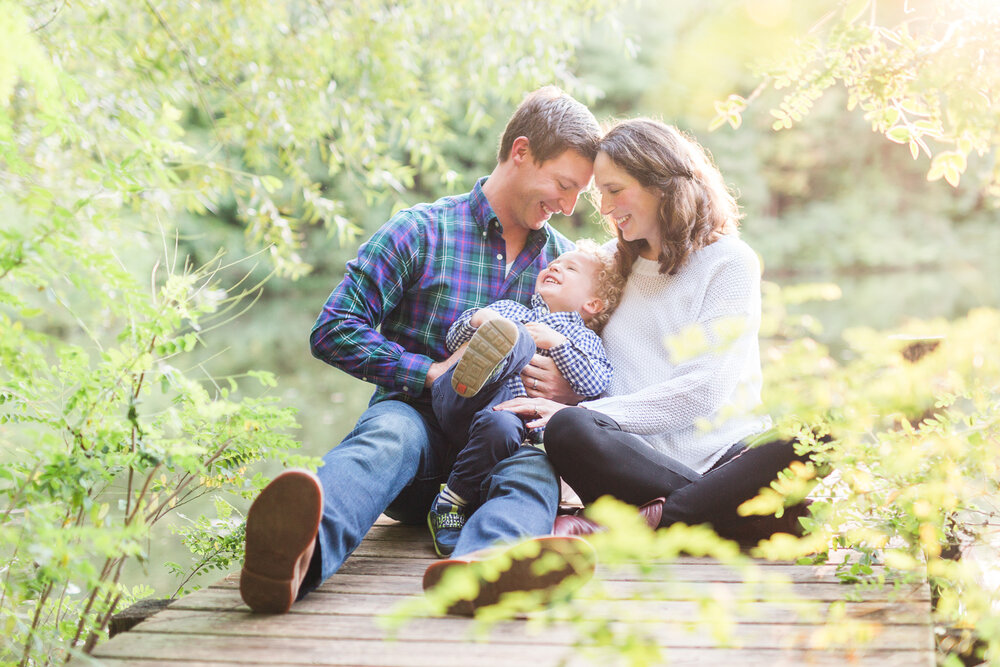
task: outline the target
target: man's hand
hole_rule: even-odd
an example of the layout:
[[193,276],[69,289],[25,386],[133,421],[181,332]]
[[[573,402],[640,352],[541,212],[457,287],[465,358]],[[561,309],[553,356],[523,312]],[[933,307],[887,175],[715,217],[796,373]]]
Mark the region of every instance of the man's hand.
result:
[[546,349],[551,349],[568,341],[567,337],[555,330],[547,324],[535,322],[529,322],[524,325],[531,336],[537,348]]
[[566,405],[577,405],[584,397],[575,393],[570,385],[563,377],[551,358],[536,354],[532,359],[529,365],[522,370],[521,376],[527,395],[533,398],[542,397]]
[[427,372],[424,384],[425,388],[430,388],[436,379],[445,373],[451,367],[457,363],[464,353],[469,343],[466,343],[461,346],[450,356],[446,359],[440,362],[433,362]]

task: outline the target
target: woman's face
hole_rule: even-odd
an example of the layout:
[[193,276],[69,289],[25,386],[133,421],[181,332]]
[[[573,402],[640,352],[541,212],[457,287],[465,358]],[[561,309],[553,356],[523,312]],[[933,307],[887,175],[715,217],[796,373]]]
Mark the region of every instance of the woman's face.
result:
[[644,187],[626,171],[615,163],[605,152],[599,152],[594,163],[595,182],[601,197],[601,214],[609,217],[626,241],[646,241],[647,247],[640,252],[641,257],[656,260],[659,254],[660,238],[660,227],[658,216],[660,197],[657,193]]

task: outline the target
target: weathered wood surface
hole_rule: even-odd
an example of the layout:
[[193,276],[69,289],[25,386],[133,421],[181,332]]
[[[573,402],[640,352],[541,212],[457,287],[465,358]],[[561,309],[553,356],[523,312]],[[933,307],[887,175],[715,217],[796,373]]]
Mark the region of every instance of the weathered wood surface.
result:
[[[399,526],[383,518],[342,569],[284,616],[252,615],[239,598],[236,574],[176,602],[132,629],[98,646],[93,655],[98,664],[184,667],[232,665],[501,665],[612,664],[609,654],[586,653],[572,647],[582,639],[571,624],[555,621],[542,629],[530,620],[506,621],[477,636],[475,622],[458,617],[422,618],[407,622],[390,638],[379,618],[420,593],[422,572],[435,558],[424,529]],[[580,593],[587,618],[610,620],[612,631],[639,630],[655,638],[671,665],[738,665],[772,667],[783,665],[934,665],[934,651],[927,584],[858,591],[837,581],[833,568],[758,562],[760,580],[782,579],[786,584],[775,588],[759,583],[745,584],[738,572],[705,559],[685,558],[640,577],[633,571],[599,568],[597,578]],[[710,626],[696,623],[704,597],[734,602],[734,618],[727,646],[719,646]]]

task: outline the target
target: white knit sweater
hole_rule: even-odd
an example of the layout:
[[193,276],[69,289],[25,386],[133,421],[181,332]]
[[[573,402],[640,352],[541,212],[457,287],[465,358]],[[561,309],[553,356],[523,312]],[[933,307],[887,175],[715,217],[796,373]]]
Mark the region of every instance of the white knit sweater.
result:
[[758,336],[761,312],[760,267],[756,254],[738,237],[727,236],[693,253],[676,275],[659,274],[659,262],[637,258],[620,303],[601,335],[615,373],[604,397],[579,404],[613,417],[623,430],[637,435],[649,444],[702,474],[733,444],[770,426],[770,418],[752,413],[760,403],[761,375]]

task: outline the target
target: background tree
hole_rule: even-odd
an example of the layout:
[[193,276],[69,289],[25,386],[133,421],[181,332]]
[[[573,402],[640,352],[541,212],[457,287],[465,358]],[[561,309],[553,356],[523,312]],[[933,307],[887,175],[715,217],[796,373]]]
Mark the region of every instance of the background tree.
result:
[[[578,33],[602,11],[592,2],[299,2],[46,1],[28,4],[0,0],[0,322],[0,561],[0,623],[3,663],[46,664],[95,646],[115,609],[152,590],[123,585],[122,573],[129,559],[159,566],[164,557],[151,552],[151,527],[206,494],[213,494],[218,517],[193,519],[183,538],[198,552],[198,571],[227,568],[240,559],[242,520],[226,499],[244,503],[263,483],[250,467],[266,459],[314,466],[316,460],[294,455],[294,411],[266,394],[276,379],[240,363],[220,376],[204,359],[220,352],[205,336],[255,300],[269,272],[297,278],[309,270],[301,254],[306,227],[316,224],[343,241],[360,228],[358,213],[428,180],[452,186],[456,175],[444,157],[457,117],[471,133],[499,122],[487,113],[498,101],[508,105],[542,83],[576,84],[569,70]],[[244,243],[203,233],[192,214],[222,229],[237,229],[264,254],[244,262]],[[264,387],[261,398],[245,394],[249,380]],[[233,261],[218,254],[218,244],[236,249]]]

